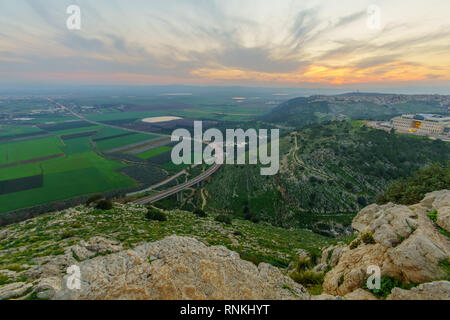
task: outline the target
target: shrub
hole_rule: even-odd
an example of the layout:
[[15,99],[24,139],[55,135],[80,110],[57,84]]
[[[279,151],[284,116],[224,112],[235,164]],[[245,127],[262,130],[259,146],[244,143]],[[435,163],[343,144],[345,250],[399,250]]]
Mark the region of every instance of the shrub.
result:
[[223,214],[216,216],[215,220],[219,222],[224,223],[230,225],[232,224],[232,218],[230,216]]
[[10,279],[6,276],[2,274],[0,274],[0,285],[2,285],[6,284],[9,280]]
[[317,273],[313,271],[307,270],[305,271],[300,272],[294,271],[296,272],[291,273],[290,277],[296,282],[303,285],[308,287],[310,286],[319,285],[323,283],[324,278],[324,274],[322,273]]
[[450,177],[450,161],[445,164],[433,164],[428,168],[417,171],[413,177],[406,179],[397,180],[390,184],[385,193],[377,198],[377,204],[384,204],[388,202],[392,202],[398,204],[411,205],[420,202],[425,196],[425,194],[434,191],[448,188]]
[[341,286],[344,282],[345,278],[343,273],[339,278],[338,281],[338,286]]
[[437,210],[434,210],[430,212],[426,215],[435,223],[437,222],[437,214],[438,214]]
[[309,257],[303,257],[299,259],[298,259],[296,263],[296,267],[295,268],[298,273],[300,273],[307,270],[312,266],[311,261]]
[[207,217],[207,215],[205,211],[199,208],[195,208],[193,212],[193,213],[199,217]]
[[367,232],[363,234],[362,233],[361,240],[366,244],[375,244],[375,238],[374,240],[373,236],[371,232]]
[[113,206],[112,201],[108,200],[101,200],[97,203],[96,207],[97,209],[104,210],[108,210],[112,209]]
[[350,243],[350,249],[352,250],[356,248],[360,245],[361,241],[361,239],[356,239]]
[[167,217],[165,213],[157,209],[153,208],[149,208],[146,214],[146,218],[149,220],[160,221],[167,221]]
[[89,206],[91,203],[96,202],[104,198],[103,195],[99,194],[96,194],[91,196],[87,199],[86,204],[86,206]]
[[382,277],[381,278],[380,285],[380,289],[368,289],[367,285],[367,281],[364,285],[363,288],[371,292],[378,298],[385,299],[391,292],[393,288],[397,287],[403,289],[409,290],[415,286],[415,284],[409,284],[402,281],[398,279],[385,276],[384,276]]

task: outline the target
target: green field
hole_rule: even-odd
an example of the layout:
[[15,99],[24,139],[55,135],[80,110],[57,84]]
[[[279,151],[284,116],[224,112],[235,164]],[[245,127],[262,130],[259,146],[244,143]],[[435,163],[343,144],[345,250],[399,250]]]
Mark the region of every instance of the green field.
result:
[[61,150],[62,144],[61,140],[57,137],[52,136],[50,137],[20,141],[0,144],[0,165],[4,165],[27,160],[49,156],[59,154],[63,152]]
[[157,136],[145,134],[136,133],[136,134],[105,140],[100,141],[96,142],[98,148],[103,151],[110,150],[141,142],[157,138]]
[[155,156],[171,150],[173,148],[166,146],[163,146],[137,154],[136,156],[142,159],[147,159],[151,158]]
[[[0,181],[17,179],[37,175],[43,173],[43,187],[8,194],[0,195],[0,213],[66,199],[91,193],[103,192],[132,186],[137,183],[132,179],[116,171],[126,165],[106,159],[91,150],[89,137],[85,137],[61,141],[58,137],[23,141],[10,144],[9,148],[20,146],[28,148],[28,154],[21,155],[20,159],[25,160],[48,153],[48,150],[56,150],[60,153],[64,152],[66,156],[28,164],[0,169]],[[29,148],[34,145],[43,150],[38,154],[34,148]],[[52,149],[48,146],[53,146],[52,142],[56,143],[56,148]]]
[[40,129],[36,127],[30,126],[18,126],[4,125],[0,125],[0,137],[1,137],[26,134],[32,134],[38,132],[45,132]]
[[128,132],[128,131],[120,129],[109,127],[103,127],[103,128],[99,133],[94,136],[94,139],[102,139],[118,135],[123,134]]

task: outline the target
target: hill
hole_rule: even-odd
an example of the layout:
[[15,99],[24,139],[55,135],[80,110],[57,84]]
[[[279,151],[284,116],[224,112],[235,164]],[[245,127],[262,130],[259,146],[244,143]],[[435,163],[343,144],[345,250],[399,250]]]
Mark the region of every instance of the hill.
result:
[[261,118],[265,122],[297,128],[301,128],[307,125],[318,123],[329,120],[343,119],[360,120],[388,120],[403,113],[441,113],[446,112],[437,101],[420,100],[410,96],[383,95],[377,94],[356,93],[333,96],[312,96],[307,98],[303,97],[296,98],[286,101]]
[[[446,162],[450,157],[450,144],[423,138],[384,132],[366,127],[362,121],[337,121],[311,125],[280,139],[280,154],[281,160],[279,174],[272,176],[260,176],[258,165],[224,165],[206,187],[207,201],[205,207],[253,220],[262,220],[285,227],[297,225],[310,227],[322,220],[332,220],[337,223],[349,224],[354,212],[358,211],[369,203],[374,202],[377,195],[383,192],[387,185],[395,179],[411,176],[413,172],[434,162]],[[197,203],[202,204],[200,197]]]

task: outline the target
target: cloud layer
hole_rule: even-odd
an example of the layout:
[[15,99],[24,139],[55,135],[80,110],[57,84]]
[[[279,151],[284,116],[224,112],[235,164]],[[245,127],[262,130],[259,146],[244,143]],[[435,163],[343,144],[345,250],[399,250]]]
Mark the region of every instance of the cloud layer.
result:
[[[273,84],[291,86],[325,86],[391,84],[450,84],[450,24],[447,15],[450,10],[450,2],[446,0],[430,0],[425,2],[418,0],[376,1],[344,0],[340,1],[252,0],[191,0],[153,1],[135,0],[131,1],[111,0],[16,0],[0,2],[0,81],[34,82],[117,83],[150,84],[163,83],[265,85]],[[75,3],[81,7],[82,30],[72,32],[66,28],[66,7]],[[380,9],[380,29],[372,29],[368,23],[368,7],[374,2]]]

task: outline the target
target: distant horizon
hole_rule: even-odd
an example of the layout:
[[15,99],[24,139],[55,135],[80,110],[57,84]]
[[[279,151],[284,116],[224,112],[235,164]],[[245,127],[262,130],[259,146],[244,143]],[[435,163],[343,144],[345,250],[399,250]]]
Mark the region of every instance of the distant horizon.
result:
[[303,1],[281,0],[276,2],[269,0],[214,0],[202,1],[184,0],[164,1],[160,0],[127,2],[119,0],[16,0],[0,2],[0,86],[11,84],[26,86],[35,83],[49,86],[90,84],[113,85],[165,85],[236,86],[352,90],[371,91],[375,88],[390,88],[397,90],[408,87],[425,88],[420,92],[430,92],[430,88],[450,88],[450,23],[448,19],[450,0],[430,0],[426,2],[418,0],[343,0],[338,2],[322,0],[307,0]]
[[[258,91],[278,91],[272,94],[280,94],[305,96],[316,95],[333,95],[353,93],[357,93],[411,95],[450,95],[450,87],[416,86],[395,87],[387,88],[377,87],[359,88],[319,87],[288,87],[266,86],[226,85],[159,84],[143,85],[129,84],[54,84],[50,85],[46,84],[22,84],[18,85],[0,85],[0,95],[14,94],[44,94],[52,94],[90,93],[96,95],[91,91],[99,89],[98,95],[114,93],[108,91],[119,90],[123,92],[113,92],[119,95],[130,94],[145,94],[144,89],[154,89],[154,92],[148,92],[158,95],[167,95],[171,93],[176,93],[205,94],[205,90],[212,90],[211,95],[216,90],[231,90],[236,93],[243,91],[247,91],[250,93]],[[176,92],[179,90],[191,90],[196,91],[200,90],[203,92]]]

